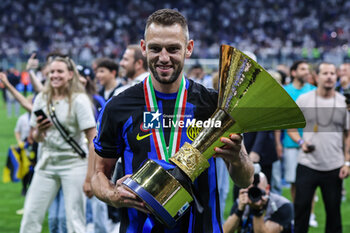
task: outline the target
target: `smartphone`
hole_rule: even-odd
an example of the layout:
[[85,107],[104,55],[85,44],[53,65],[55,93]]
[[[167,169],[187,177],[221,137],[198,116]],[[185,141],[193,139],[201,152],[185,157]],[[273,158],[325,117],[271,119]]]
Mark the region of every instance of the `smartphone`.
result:
[[308,152],[310,153],[314,151],[315,149],[315,145],[314,145],[308,144],[310,145],[307,145]]
[[42,116],[42,119],[39,121],[41,122],[46,119],[48,118],[44,111],[41,109],[37,110],[33,113],[37,116],[37,117]]

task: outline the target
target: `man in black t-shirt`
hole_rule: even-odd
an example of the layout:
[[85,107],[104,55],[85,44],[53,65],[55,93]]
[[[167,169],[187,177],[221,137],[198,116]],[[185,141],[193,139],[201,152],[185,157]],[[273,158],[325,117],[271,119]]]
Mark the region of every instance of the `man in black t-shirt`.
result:
[[[145,35],[145,39],[141,41],[142,54],[147,58],[150,74],[143,82],[131,87],[109,101],[100,115],[97,125],[98,133],[94,141],[96,156],[96,166],[95,173],[92,179],[92,188],[96,196],[111,205],[119,208],[123,207],[120,232],[199,232],[203,233],[222,232],[220,217],[220,210],[216,179],[215,157],[222,157],[226,162],[235,183],[246,188],[252,181],[253,167],[243,146],[241,146],[242,136],[233,133],[229,138],[221,137],[221,142],[225,144],[222,148],[216,148],[213,152],[214,156],[208,160],[210,167],[195,180],[193,187],[204,210],[200,211],[192,205],[177,223],[174,229],[168,229],[154,218],[145,207],[145,203],[121,183],[139,168],[146,159],[151,159],[167,167],[175,167],[167,161],[185,142],[192,142],[197,131],[187,124],[182,125],[177,121],[207,120],[215,110],[217,105],[217,93],[208,89],[185,78],[183,72],[184,60],[192,55],[194,41],[189,39],[188,28],[186,20],[178,11],[167,9],[155,11],[147,20]],[[121,157],[125,176],[120,179],[114,185],[109,182],[116,160]]]
[[249,233],[260,232],[262,229],[265,232],[272,232],[291,233],[294,215],[293,212],[293,205],[289,200],[279,195],[270,192],[270,187],[264,174],[261,172],[254,175],[254,180],[253,185],[247,189],[240,189],[239,196],[232,209],[231,215],[223,225],[224,233],[236,232]]

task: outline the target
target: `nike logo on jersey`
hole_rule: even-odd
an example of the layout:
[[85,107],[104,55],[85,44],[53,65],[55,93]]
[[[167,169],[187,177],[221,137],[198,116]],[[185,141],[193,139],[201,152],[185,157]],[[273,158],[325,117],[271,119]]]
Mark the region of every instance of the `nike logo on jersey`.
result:
[[151,135],[152,133],[147,134],[140,136],[140,135],[138,132],[136,139],[139,141],[144,139]]

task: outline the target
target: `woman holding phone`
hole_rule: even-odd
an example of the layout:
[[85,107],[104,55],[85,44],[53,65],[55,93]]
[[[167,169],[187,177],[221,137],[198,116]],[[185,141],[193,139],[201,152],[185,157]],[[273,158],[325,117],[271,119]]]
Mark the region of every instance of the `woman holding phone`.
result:
[[26,197],[24,212],[21,224],[20,233],[26,232],[30,233],[41,232],[44,218],[50,204],[55,197],[60,187],[62,187],[65,205],[67,226],[68,232],[85,232],[85,201],[84,194],[82,189],[87,171],[87,158],[84,158],[84,153],[80,153],[71,143],[66,140],[62,133],[62,129],[56,125],[59,125],[78,144],[81,150],[86,153],[89,151],[91,159],[94,153],[92,141],[95,134],[95,121],[90,100],[86,94],[84,88],[79,81],[79,76],[74,62],[69,57],[55,57],[49,64],[49,77],[42,92],[36,98],[33,107],[30,123],[32,130],[34,140],[42,143],[38,162],[35,168],[34,176]]

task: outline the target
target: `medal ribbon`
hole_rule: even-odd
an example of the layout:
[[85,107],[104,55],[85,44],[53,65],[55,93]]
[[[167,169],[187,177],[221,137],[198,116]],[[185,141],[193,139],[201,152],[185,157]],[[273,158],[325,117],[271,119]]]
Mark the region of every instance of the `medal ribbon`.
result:
[[[171,124],[171,128],[169,146],[167,150],[164,136],[162,123],[160,128],[156,129],[152,129],[152,134],[156,149],[158,158],[160,160],[164,160],[168,162],[168,159],[179,150],[180,146],[181,138],[182,131],[179,126],[179,121],[184,121],[184,115],[186,106],[187,96],[186,81],[183,75],[181,82],[177,95],[175,104],[173,122],[176,124],[175,128],[173,123]],[[157,103],[156,97],[152,83],[151,77],[149,75],[144,82],[144,91],[146,103],[147,111],[152,112],[157,112],[159,109]]]

